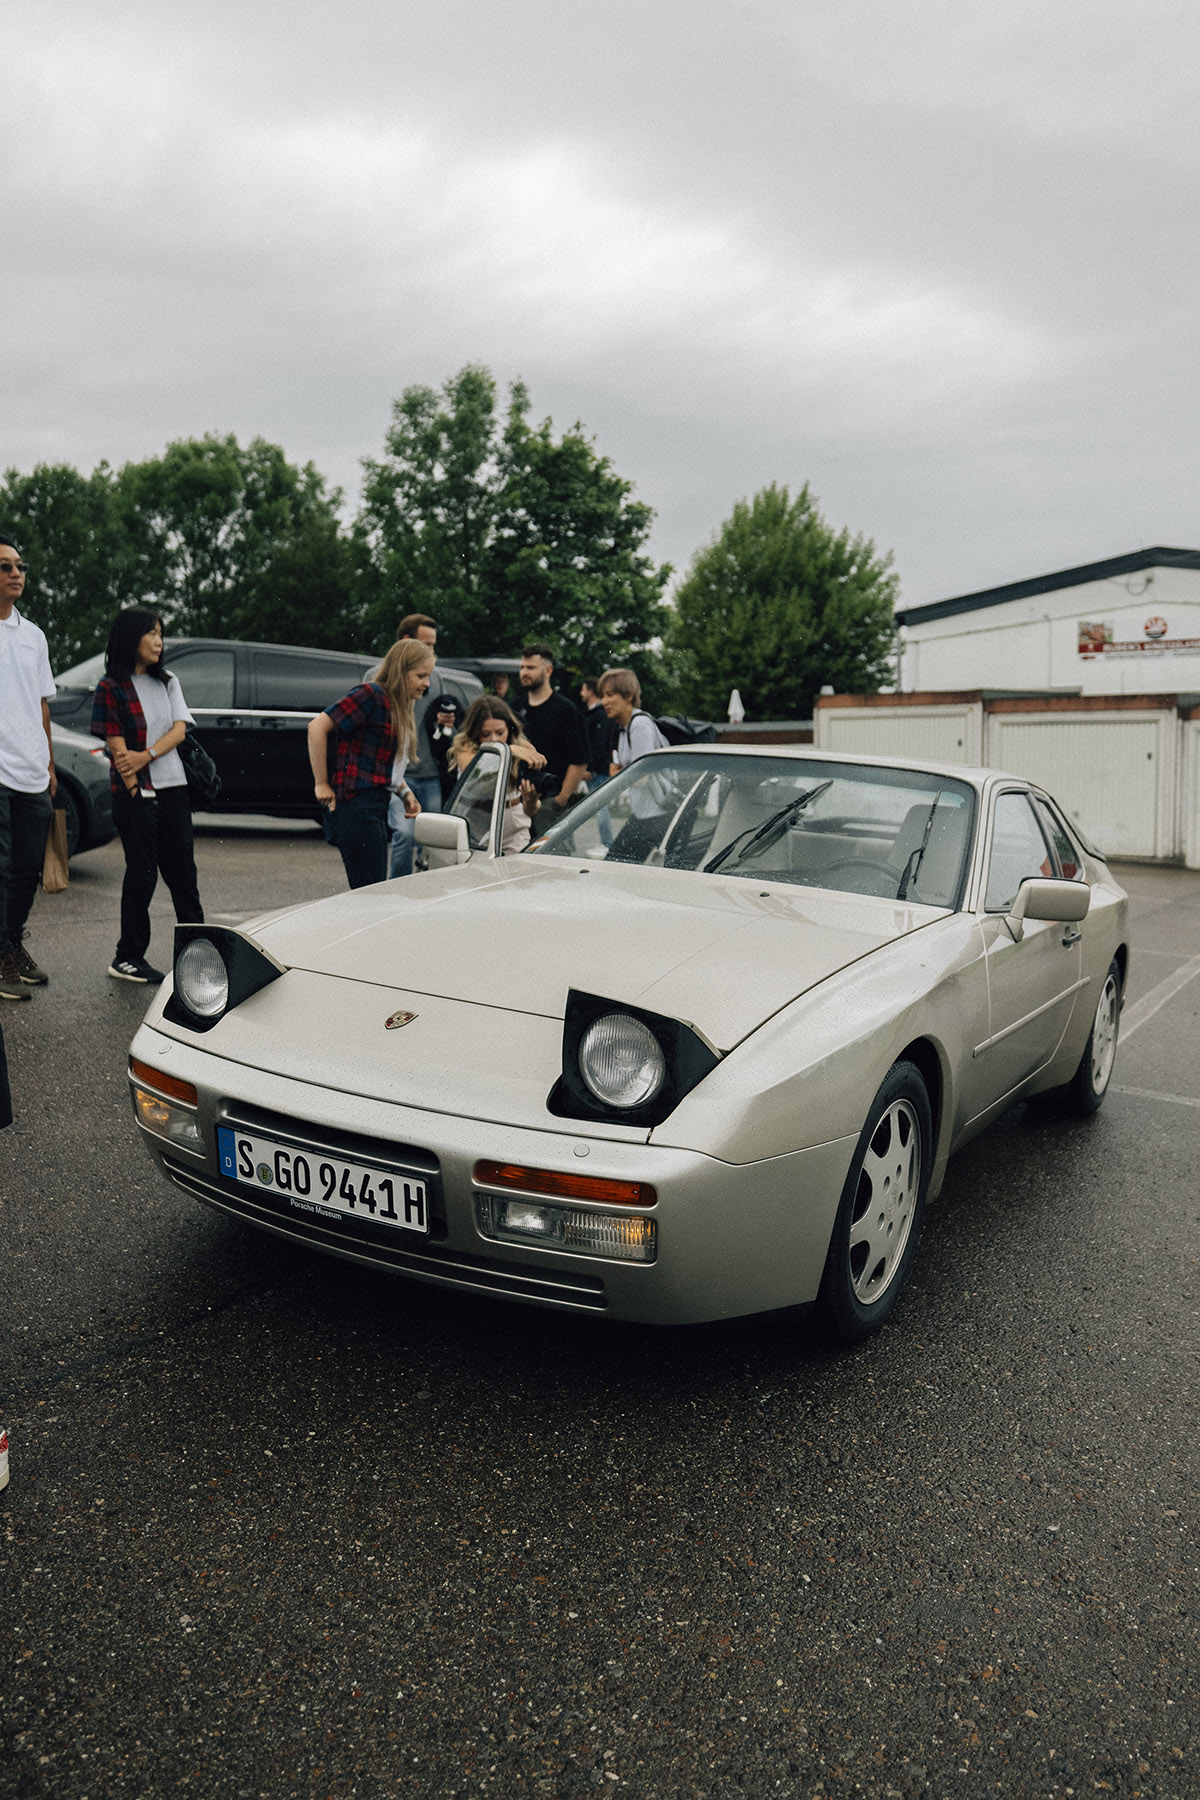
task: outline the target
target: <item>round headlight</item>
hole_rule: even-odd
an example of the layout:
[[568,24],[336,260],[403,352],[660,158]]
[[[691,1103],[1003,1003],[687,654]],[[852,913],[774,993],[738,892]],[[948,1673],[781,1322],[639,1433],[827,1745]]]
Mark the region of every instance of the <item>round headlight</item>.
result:
[[579,1050],[579,1068],[584,1081],[597,1100],[606,1105],[626,1109],[636,1107],[649,1101],[660,1091],[666,1076],[666,1061],[658,1040],[645,1024],[627,1014],[613,1013],[597,1018],[583,1034]]
[[229,982],[226,966],[215,945],[207,938],[196,938],[189,942],[177,958],[174,972],[176,993],[187,1008],[198,1017],[215,1018],[223,1012],[229,1001]]

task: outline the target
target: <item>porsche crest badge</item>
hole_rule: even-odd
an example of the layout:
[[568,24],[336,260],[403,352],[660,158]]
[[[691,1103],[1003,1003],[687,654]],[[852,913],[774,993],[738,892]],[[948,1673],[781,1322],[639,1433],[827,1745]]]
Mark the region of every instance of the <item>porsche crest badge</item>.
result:
[[392,1030],[405,1026],[414,1020],[418,1015],[410,1011],[397,1011],[385,1020],[385,1029]]

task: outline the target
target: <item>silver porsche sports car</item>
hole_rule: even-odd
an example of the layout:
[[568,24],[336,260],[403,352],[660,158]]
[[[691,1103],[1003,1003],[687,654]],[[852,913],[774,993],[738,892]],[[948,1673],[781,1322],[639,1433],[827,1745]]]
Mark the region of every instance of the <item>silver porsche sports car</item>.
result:
[[1016,1100],[1051,1091],[1080,1115],[1096,1110],[1111,1079],[1128,958],[1125,896],[1099,855],[1048,796],[1024,780],[985,770],[782,749],[673,747],[642,758],[517,855],[500,855],[506,809],[515,803],[507,746],[486,745],[442,813],[417,820],[427,872],[262,917],[244,929],[179,926],[173,971],[131,1046],[134,1114],[149,1150],[175,1186],[215,1209],[315,1248],[430,1283],[618,1319],[679,1324],[815,1303],[848,1341],[874,1331],[893,1310],[916,1252],[926,1198],[940,1186],[950,1153]]

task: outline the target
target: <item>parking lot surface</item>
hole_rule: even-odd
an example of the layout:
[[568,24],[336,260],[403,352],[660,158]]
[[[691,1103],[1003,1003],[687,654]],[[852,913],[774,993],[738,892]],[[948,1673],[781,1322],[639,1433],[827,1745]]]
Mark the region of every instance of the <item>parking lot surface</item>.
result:
[[[126,1093],[125,1052],[148,995],[105,977],[116,934],[122,853],[116,844],[76,860],[67,893],[37,901],[29,940],[52,985],[3,1013],[18,1120],[0,1139],[0,1419],[12,1433],[12,1484],[0,1498],[0,1796],[111,1800],[116,1796],[590,1795],[623,1789],[639,1796],[1122,1796],[1190,1800],[1200,1791],[1196,1733],[1200,1197],[1200,874],[1127,865],[1134,954],[1114,1091],[1088,1123],[1021,1106],[959,1155],[929,1219],[913,1285],[890,1328],[855,1352],[833,1351],[790,1314],[671,1332],[559,1317],[388,1280],[294,1250],[190,1204],[159,1177],[137,1142]],[[340,890],[340,862],[308,826],[211,823],[197,845],[208,915],[234,924],[269,906]],[[151,960],[170,962],[170,913],[158,900]],[[518,973],[530,947],[496,947]]]

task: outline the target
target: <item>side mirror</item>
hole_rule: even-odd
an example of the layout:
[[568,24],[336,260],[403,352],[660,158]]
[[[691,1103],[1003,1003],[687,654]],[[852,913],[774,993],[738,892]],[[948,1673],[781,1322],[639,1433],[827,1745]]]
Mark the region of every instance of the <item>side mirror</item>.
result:
[[1068,923],[1080,921],[1087,916],[1090,904],[1090,888],[1084,883],[1062,879],[1037,877],[1027,879],[1021,883],[1011,909],[1006,916],[1006,922],[1015,941],[1019,941],[1023,935],[1025,919]]
[[440,867],[466,863],[470,856],[467,821],[463,817],[422,811],[414,820],[415,841],[417,845],[435,853],[429,860],[429,867]]

